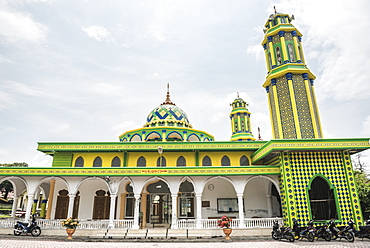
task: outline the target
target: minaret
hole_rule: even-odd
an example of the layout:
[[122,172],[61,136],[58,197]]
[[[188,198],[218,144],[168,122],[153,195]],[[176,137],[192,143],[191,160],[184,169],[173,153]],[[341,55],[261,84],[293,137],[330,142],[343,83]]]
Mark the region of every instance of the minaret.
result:
[[231,123],[232,131],[231,141],[254,141],[255,139],[251,131],[250,113],[247,108],[246,109],[247,104],[243,99],[239,97],[239,93],[237,97],[230,105],[232,106],[232,110],[230,114]]
[[314,83],[315,75],[307,68],[302,45],[302,34],[290,23],[295,17],[275,12],[270,16],[265,25],[264,31],[265,35],[262,44],[264,49],[267,69],[268,73],[263,86],[266,90],[268,98],[272,128],[273,139],[308,139],[323,138],[322,129],[314,91]]

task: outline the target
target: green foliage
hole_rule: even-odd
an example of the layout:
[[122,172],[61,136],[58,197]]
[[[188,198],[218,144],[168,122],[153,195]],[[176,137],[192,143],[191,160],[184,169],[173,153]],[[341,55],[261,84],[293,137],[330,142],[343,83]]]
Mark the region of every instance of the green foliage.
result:
[[11,164],[4,163],[6,164],[0,164],[0,167],[28,167],[28,164],[24,162],[15,162]]
[[360,201],[362,211],[365,218],[370,214],[370,180],[365,173],[357,170],[354,171],[358,194]]

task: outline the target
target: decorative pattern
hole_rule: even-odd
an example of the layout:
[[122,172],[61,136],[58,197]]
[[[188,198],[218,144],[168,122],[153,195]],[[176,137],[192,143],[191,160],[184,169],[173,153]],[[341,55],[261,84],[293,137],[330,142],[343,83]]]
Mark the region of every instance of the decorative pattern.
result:
[[[314,114],[316,122],[316,126],[319,127],[321,126],[319,119],[319,116],[318,109],[315,97],[314,98],[315,94],[314,89],[312,85],[308,88],[310,89],[311,97],[312,98],[311,101],[313,105],[314,110]],[[318,135],[321,139],[323,136],[321,132],[321,130],[322,129],[318,128]]]
[[13,175],[22,176],[77,176],[75,175],[84,176],[145,176],[143,175],[152,176],[176,176],[197,175],[201,176],[214,175],[256,175],[263,174],[276,175],[280,174],[280,168],[277,166],[265,166],[229,167],[225,168],[207,167],[186,167],[170,168],[172,167],[160,168],[156,167],[152,168],[147,167],[145,168],[103,168],[99,167],[93,168],[3,168],[5,167],[0,168],[0,175],[3,176]]
[[277,83],[276,86],[279,105],[281,122],[282,124],[283,137],[281,138],[288,139],[296,139],[297,137],[294,120],[292,105],[290,97],[290,92],[288,87],[288,83],[285,77],[285,76],[277,79]]
[[291,32],[285,32],[284,37],[286,42],[287,41],[293,41],[293,38]]
[[362,222],[362,219],[354,182],[346,178],[346,175],[353,175],[352,167],[348,153],[344,152],[346,159],[343,159],[341,151],[328,151],[324,152],[284,152],[282,158],[282,164],[281,168],[282,172],[280,181],[284,198],[282,198],[282,206],[284,213],[284,223],[291,224],[294,217],[302,224],[307,223],[312,218],[309,202],[308,188],[310,187],[310,183],[313,178],[319,175],[327,179],[329,183],[334,189],[339,219],[342,224],[346,224],[350,219],[354,219],[357,223]]
[[270,108],[273,128],[274,133],[273,136],[275,139],[279,139],[283,137],[280,137],[278,129],[278,121],[276,113],[276,109],[275,102],[274,93],[272,93],[276,90],[275,86],[271,86],[271,89],[268,94],[269,94],[270,98]]
[[315,138],[314,132],[314,128],[312,122],[310,110],[305,86],[304,81],[302,75],[293,74],[292,81],[293,79],[293,87],[297,110],[302,139],[311,139]]
[[147,123],[144,125],[147,127],[151,126],[154,123],[162,122],[165,121],[167,126],[167,122],[179,122],[185,124],[191,128],[191,126],[188,120],[186,113],[180,108],[174,105],[166,104],[159,106],[151,111],[147,118]]

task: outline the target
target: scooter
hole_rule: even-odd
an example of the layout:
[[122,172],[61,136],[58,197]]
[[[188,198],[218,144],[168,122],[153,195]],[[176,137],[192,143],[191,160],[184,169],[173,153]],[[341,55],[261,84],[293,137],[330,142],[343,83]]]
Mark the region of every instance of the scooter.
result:
[[36,237],[40,235],[41,233],[41,229],[37,224],[35,217],[36,217],[36,214],[32,214],[32,219],[30,223],[26,223],[18,221],[17,220],[17,224],[14,227],[14,235],[17,236],[21,235],[23,233],[27,233],[25,234],[31,233],[32,236]]
[[303,227],[303,228],[298,225],[298,221],[294,219],[293,222],[293,228],[295,236],[295,239],[299,240],[300,239],[307,238],[308,240],[308,241],[312,242],[314,241],[316,229],[313,226],[313,224],[314,220],[309,221],[307,227]]
[[288,240],[291,242],[294,242],[294,235],[292,229],[289,227],[283,227],[279,228],[279,225],[277,220],[274,220],[272,235],[272,238],[275,240],[287,239]]
[[327,241],[331,241],[332,235],[331,230],[330,232],[329,225],[327,224],[325,224],[321,226],[316,226],[316,231],[315,236],[318,238],[316,239],[321,238],[322,238],[326,240]]
[[359,226],[359,231],[356,232],[356,237],[361,238],[362,238],[362,241],[365,237],[366,238],[370,239],[370,219],[368,220],[367,220],[365,224],[367,225],[363,226]]
[[332,233],[332,239],[335,240],[338,238],[341,240],[343,238],[350,242],[354,242],[355,238],[354,239],[354,234],[352,230],[354,230],[353,223],[353,221],[349,221],[347,226],[346,226],[341,230],[336,226],[335,221],[336,220],[331,220],[329,224],[329,228]]

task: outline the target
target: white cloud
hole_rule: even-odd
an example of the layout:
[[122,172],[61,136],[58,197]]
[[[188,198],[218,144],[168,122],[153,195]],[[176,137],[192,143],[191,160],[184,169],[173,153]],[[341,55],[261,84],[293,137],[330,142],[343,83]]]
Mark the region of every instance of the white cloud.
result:
[[55,128],[54,129],[55,132],[62,132],[67,130],[70,129],[70,125],[65,123],[63,123],[59,125]]
[[110,43],[110,42],[114,43],[114,40],[111,36],[109,32],[106,28],[99,26],[90,26],[86,28],[84,27],[82,27],[89,37],[93,38],[100,42],[106,42]]
[[113,131],[117,132],[121,134],[127,131],[135,129],[139,127],[140,126],[136,123],[132,121],[124,121],[112,127],[112,131]]
[[261,45],[255,45],[251,46],[248,46],[247,49],[247,55],[249,55],[255,57],[256,60],[259,61],[260,61],[262,57],[263,59],[263,50]]
[[362,124],[362,131],[363,135],[367,135],[370,136],[370,114],[369,117],[368,115],[366,119]]
[[6,41],[11,42],[19,42],[21,41],[26,42],[30,42],[34,43],[43,42],[46,38],[46,32],[48,29],[47,27],[41,24],[34,21],[33,20],[31,15],[27,13],[17,12],[8,10],[3,7],[5,6],[0,6],[0,37],[3,37]]

